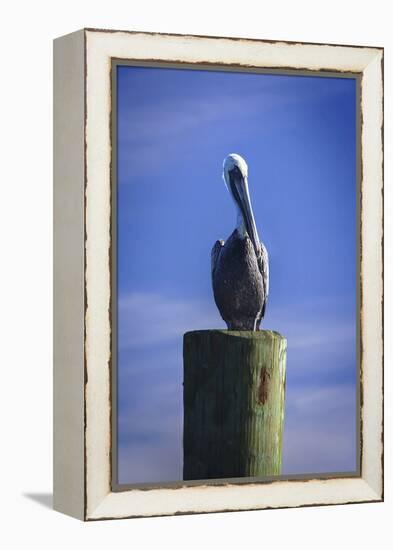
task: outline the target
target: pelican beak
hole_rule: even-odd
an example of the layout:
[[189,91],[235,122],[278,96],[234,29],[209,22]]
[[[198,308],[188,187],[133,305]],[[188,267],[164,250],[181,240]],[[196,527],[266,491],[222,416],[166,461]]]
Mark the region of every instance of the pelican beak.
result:
[[233,197],[239,208],[242,215],[247,233],[254,247],[257,257],[260,252],[260,243],[258,235],[251,203],[248,186],[248,180],[246,175],[242,174],[238,167],[234,166],[228,173],[230,189]]

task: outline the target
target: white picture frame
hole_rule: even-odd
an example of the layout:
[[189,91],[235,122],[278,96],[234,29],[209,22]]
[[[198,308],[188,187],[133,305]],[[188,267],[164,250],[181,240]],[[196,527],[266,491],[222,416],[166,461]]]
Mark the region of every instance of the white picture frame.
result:
[[[383,497],[383,48],[280,42],[257,40],[85,29],[54,40],[54,211],[55,219],[54,242],[54,509],[83,520],[136,517],[381,501]],[[360,393],[359,397],[360,465],[359,476],[303,479],[289,479],[265,482],[209,484],[205,483],[181,484],[175,487],[134,488],[122,491],[113,491],[111,480],[111,223],[111,69],[113,59],[140,62],[219,66],[223,68],[344,73],[357,73],[361,82],[360,176],[360,270],[359,277]]]

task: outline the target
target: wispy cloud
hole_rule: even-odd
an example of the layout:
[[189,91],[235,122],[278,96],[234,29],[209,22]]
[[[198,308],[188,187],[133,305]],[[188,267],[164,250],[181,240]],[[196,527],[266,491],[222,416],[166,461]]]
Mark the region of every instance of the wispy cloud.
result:
[[192,131],[199,131],[207,126],[232,120],[238,117],[252,117],[256,111],[268,113],[272,105],[285,104],[295,100],[287,95],[275,95],[271,92],[267,94],[259,95],[254,92],[243,96],[221,94],[209,97],[195,98],[176,96],[157,105],[151,105],[137,109],[124,110],[122,124],[127,125],[130,130],[121,145],[131,145],[141,143],[162,143],[163,139],[186,134]]
[[[219,315],[212,297],[210,301],[171,297],[151,292],[131,292],[121,295],[118,302],[120,325],[120,346],[126,348],[144,346],[175,339],[189,330],[195,330],[217,328],[225,328],[225,324]],[[327,315],[324,319],[324,311],[316,304],[315,311],[307,311],[303,304],[300,308],[290,308],[270,307],[263,328],[279,329],[286,338],[291,349],[305,349],[316,348],[320,350],[322,346],[327,346],[334,351],[340,345],[348,346],[355,345],[356,339],[356,325],[352,319],[331,319]]]
[[271,77],[262,77],[257,85],[236,87],[233,92],[230,86],[212,87],[206,89],[200,84],[204,81],[195,80],[196,90],[193,94],[191,82],[188,89],[174,89],[172,95],[165,97],[160,97],[159,103],[151,103],[134,105],[131,101],[122,106],[122,117],[119,123],[129,132],[124,132],[122,143],[129,145],[144,142],[159,142],[172,136],[177,136],[187,134],[192,131],[199,131],[208,126],[224,122],[232,123],[237,117],[255,117],[257,112],[259,117],[264,113],[270,117],[273,108],[279,111],[288,106],[321,102],[337,94],[343,94],[342,85],[336,88],[331,86],[319,89],[317,94],[307,84],[305,78],[302,93],[294,93],[290,87],[282,85],[282,79]]
[[302,390],[298,389],[293,393],[291,401],[292,413],[308,413],[312,408],[318,412],[318,416],[322,416],[326,414],[338,414],[350,403],[354,403],[355,389],[353,386],[345,385],[339,385],[335,384],[329,386],[315,387],[311,390]]
[[224,324],[218,315],[214,305],[202,301],[173,298],[154,293],[138,293],[134,292],[120,297],[118,305],[119,317],[119,343],[120,349],[150,347],[160,343],[177,340],[186,332],[190,330],[213,328],[224,328]]
[[[121,117],[118,122],[119,134],[119,154],[121,161],[120,182],[124,184],[137,183],[140,176],[145,174],[147,165],[150,176],[162,170],[181,156],[187,158],[190,138],[207,142],[216,140],[216,127],[222,126],[228,129],[228,133],[233,132],[237,126],[243,127],[247,123],[249,131],[255,130],[260,136],[265,135],[269,136],[273,132],[291,131],[299,126],[299,111],[306,106],[330,100],[336,95],[349,92],[343,90],[342,84],[335,86],[332,78],[329,87],[318,86],[318,92],[307,84],[307,77],[302,81],[298,81],[296,89],[291,87],[291,77],[263,76],[253,75],[253,84],[246,79],[236,81],[224,79],[214,85],[203,79],[203,73],[196,71],[190,81],[190,73],[183,73],[185,80],[177,73],[178,85],[171,88],[171,95],[157,93],[158,101],[145,102],[139,96],[139,101],[135,103],[125,95],[121,104]],[[158,86],[149,80],[149,75],[145,72],[146,86]],[[128,85],[132,87],[132,79]],[[132,89],[129,96],[133,97]]]
[[144,442],[133,442],[129,445],[122,445],[119,451],[118,474],[120,484],[147,483],[158,483],[178,481],[182,479],[182,447],[181,440],[178,436],[174,437],[170,437],[167,434],[164,440]]
[[288,369],[295,368],[297,374],[303,373],[303,371],[312,369],[314,378],[318,378],[318,372],[328,369],[333,372],[345,368],[348,364],[355,370],[356,348],[356,331],[355,312],[342,299],[337,298],[335,303],[332,299],[316,299],[311,302],[304,301],[286,306],[273,306],[268,310],[265,327],[280,331],[287,338],[288,348],[287,357]]
[[161,354],[148,353],[144,370],[140,364],[135,369],[135,361],[129,366],[125,360],[119,377],[118,426],[119,441],[118,450],[118,470],[120,483],[132,483],[172,481],[182,479],[182,381],[180,372],[176,369],[175,348],[171,346],[172,359],[169,363],[175,363],[175,368],[167,368]]
[[[239,122],[249,124],[249,131],[254,130],[263,134],[284,129],[296,128],[296,116],[292,113],[288,113],[278,126],[271,116],[272,108],[281,109],[292,103],[296,103],[299,99],[284,93],[279,93],[269,90],[261,93],[249,92],[242,95],[234,95],[223,93],[197,98],[183,97],[177,95],[157,105],[151,105],[135,109],[123,110],[119,136],[119,157],[121,157],[121,169],[119,173],[119,184],[139,183],[138,176],[145,175],[147,165],[150,177],[163,170],[181,157],[184,161],[188,158],[191,141],[193,146],[198,142],[205,144],[211,140],[215,141],[215,129],[219,126],[227,128],[229,133],[233,132]],[[261,117],[265,121],[262,127],[260,123]]]
[[317,348],[319,353],[322,347],[333,347],[339,345],[351,343],[355,343],[356,329],[352,322],[340,322],[333,325],[326,323],[322,326],[317,326],[310,320],[308,323],[300,322],[294,325],[289,324],[285,324],[285,334],[288,338],[290,349],[304,349]]
[[306,473],[319,473],[335,471],[354,471],[356,467],[356,387],[352,384],[334,384],[332,385],[316,385],[312,388],[290,388],[286,396],[287,402],[285,422],[283,457],[283,473],[289,474]]
[[[136,388],[124,388],[125,392],[134,399],[122,399],[118,417],[118,425],[122,435],[121,442],[123,446],[132,441],[144,441],[165,440],[168,436],[178,438],[181,431],[182,419],[179,413],[182,400],[180,389],[181,381],[171,380],[165,383],[158,383],[153,380],[147,380]],[[149,392],[149,400],[137,398],[140,393],[142,389]]]

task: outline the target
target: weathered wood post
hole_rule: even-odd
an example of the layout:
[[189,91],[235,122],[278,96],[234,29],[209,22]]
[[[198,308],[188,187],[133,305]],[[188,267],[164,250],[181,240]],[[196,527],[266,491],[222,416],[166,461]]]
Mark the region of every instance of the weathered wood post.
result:
[[284,415],[286,357],[286,339],[276,332],[270,331],[248,332],[220,330],[191,331],[184,335],[183,355],[184,359],[184,422],[183,443],[184,455],[183,476],[184,480],[267,476],[279,475],[281,471],[282,442]]

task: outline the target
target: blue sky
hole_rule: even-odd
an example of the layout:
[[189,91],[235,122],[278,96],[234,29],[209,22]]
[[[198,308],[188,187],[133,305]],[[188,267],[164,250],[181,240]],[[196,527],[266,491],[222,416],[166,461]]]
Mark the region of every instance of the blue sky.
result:
[[235,208],[222,180],[222,161],[227,154],[237,152],[245,158],[249,167],[249,184],[259,236],[268,249],[270,260],[270,297],[262,328],[277,330],[288,338],[286,406],[283,457],[283,474],[353,471],[356,467],[356,83],[354,79],[325,77],[293,76],[119,66],[118,71],[118,461],[119,483],[174,481],[182,479],[182,334],[188,330],[208,328],[226,328],[213,301],[210,273],[210,250],[217,238],[227,239],[236,224]]

